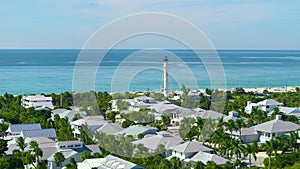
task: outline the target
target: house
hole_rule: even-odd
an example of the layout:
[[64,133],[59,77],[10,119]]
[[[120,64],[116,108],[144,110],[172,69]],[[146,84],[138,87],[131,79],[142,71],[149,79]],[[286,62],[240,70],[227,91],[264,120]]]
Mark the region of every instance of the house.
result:
[[84,125],[85,125],[93,132],[100,128],[102,126],[108,122],[105,120],[104,120],[103,116],[87,116],[85,117],[77,120],[70,123],[71,125],[72,130],[73,128],[73,133],[76,138],[80,138],[81,133],[80,132],[80,128]]
[[211,161],[217,164],[217,165],[221,165],[225,164],[228,160],[220,156],[213,154],[212,154],[205,152],[200,151],[191,158],[190,161],[195,162],[201,162],[206,165],[208,161]]
[[205,146],[204,147],[201,143],[194,141],[188,141],[181,144],[175,146],[168,149],[168,153],[167,153],[169,157],[166,158],[168,159],[172,159],[173,157],[177,157],[181,160],[188,159],[186,158],[191,158],[196,154],[201,151],[202,152],[210,152],[213,150],[209,148]]
[[51,120],[54,121],[54,117],[55,115],[59,115],[60,118],[68,118],[68,122],[72,122],[74,117],[75,117],[76,113],[77,114],[81,117],[83,117],[87,116],[87,113],[84,111],[69,110],[65,109],[56,109],[52,111],[51,116]]
[[144,96],[140,96],[135,98],[134,97],[134,101],[137,103],[141,102],[145,103],[150,104],[156,103],[155,99],[150,97]]
[[115,135],[115,134],[120,132],[124,130],[119,123],[111,123],[109,122],[105,124],[95,131],[102,133],[104,133],[108,135]]
[[144,169],[144,168],[138,165],[128,161],[122,159],[112,155],[109,155],[104,158],[87,159],[84,161],[80,163],[77,163],[77,168],[80,169],[91,169],[95,168],[102,169]]
[[273,99],[267,99],[257,103],[253,103],[250,101],[247,102],[247,106],[245,108],[245,113],[250,114],[252,113],[253,109],[256,109],[268,112],[271,112],[274,108],[278,107],[283,106],[283,103],[278,102]]
[[246,120],[246,118],[244,118],[238,115],[239,114],[235,111],[230,111],[228,114],[228,116],[223,117],[223,121],[225,122],[229,122],[227,121],[231,120],[235,121],[239,119],[243,119]]
[[26,138],[45,137],[46,137],[50,139],[55,140],[57,136],[56,133],[55,129],[53,128],[48,128],[50,129],[45,129],[29,130],[22,130],[20,136]]
[[217,120],[223,117],[224,118],[227,116],[223,114],[212,110],[206,110],[198,108],[195,108],[197,109],[193,109],[197,112],[197,116],[202,118],[203,119],[210,119]]
[[[300,118],[300,110],[299,108],[283,107],[279,107],[279,112],[283,113],[285,115],[293,115],[297,117],[299,120]],[[271,116],[274,112],[274,110],[269,113],[268,112],[268,116]]]
[[40,124],[38,123],[36,124],[10,124],[7,130],[6,129],[7,136],[6,134],[6,139],[8,139],[20,137],[22,131],[25,130],[29,131],[32,130],[38,130],[42,129]]
[[157,132],[157,128],[156,128],[149,126],[134,125],[132,126],[128,126],[130,127],[126,128],[123,130],[115,134],[118,134],[116,135],[120,134],[124,134],[126,136],[130,136],[128,135],[134,136],[138,136],[139,134],[143,134],[144,136],[150,134],[156,134]]
[[[56,143],[56,152],[51,155],[52,155],[47,158],[48,166],[49,169],[59,169],[62,168],[62,166],[65,166],[66,164],[70,163],[70,160],[71,158],[74,158],[76,162],[82,162],[82,160],[81,160],[81,155],[83,152],[86,152],[86,151],[89,152],[93,154],[93,153],[101,153],[101,152],[99,148],[97,145],[83,145],[83,143],[79,141],[62,141],[62,142],[58,142]],[[61,152],[64,156],[65,157],[65,161],[62,162],[62,166],[59,165],[60,165],[55,163],[55,160],[54,157],[56,152]]]
[[27,96],[22,96],[21,101],[21,105],[26,108],[32,107],[37,110],[44,109],[50,109],[48,110],[54,109],[54,106],[52,102],[52,97],[47,97],[43,95],[31,95]]
[[196,113],[195,111],[191,109],[178,106],[168,101],[162,101],[164,102],[160,102],[149,107],[157,112],[154,114],[156,118],[155,120],[160,120],[160,116],[163,115],[169,115],[171,118],[171,122],[170,124],[174,126],[179,126],[181,121],[183,118]]
[[182,138],[178,136],[173,136],[171,133],[164,131],[160,132],[158,132],[157,135],[152,135],[146,136],[140,140],[133,141],[132,143],[135,144],[143,144],[144,147],[150,150],[155,150],[160,146],[158,145],[163,145],[165,149],[168,149],[177,145],[183,142],[183,140]]
[[[258,134],[256,130],[253,129],[255,128],[241,128],[240,132],[239,130],[235,131],[232,131],[232,137],[238,139],[240,139],[241,142],[245,144],[252,143],[255,139],[257,142],[258,138]],[[230,133],[228,130],[227,133]]]
[[276,115],[276,119],[260,124],[253,126],[252,128],[258,133],[259,141],[263,143],[279,136],[279,135],[286,134],[290,134],[288,133],[294,132],[300,129],[300,125],[290,122],[281,120],[281,115]]

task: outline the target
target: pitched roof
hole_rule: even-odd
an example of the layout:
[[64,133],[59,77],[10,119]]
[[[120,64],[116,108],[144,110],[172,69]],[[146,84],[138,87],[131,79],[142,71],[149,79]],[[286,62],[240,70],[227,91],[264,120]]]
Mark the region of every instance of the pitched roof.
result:
[[143,139],[131,142],[134,144],[143,144],[146,148],[154,150],[158,148],[159,145],[165,145],[163,146],[167,149],[171,147],[175,146],[183,142],[183,140],[182,138],[178,136],[174,136],[165,134],[160,134],[156,135],[153,135],[148,137],[144,137]]
[[23,130],[34,130],[41,129],[41,127],[40,123],[36,123],[38,124],[10,124],[10,125],[7,131],[10,132],[21,132]]
[[220,165],[225,164],[228,160],[222,157],[217,155],[204,152],[198,152],[198,153],[194,155],[191,159],[191,161],[196,161],[194,162],[200,161],[205,164],[207,164],[208,161],[212,161],[218,165]]
[[275,105],[275,106],[279,105],[283,105],[284,104],[276,101],[277,100],[271,99],[268,99],[264,100],[260,102],[256,103],[259,105],[264,105],[262,106],[269,105]]
[[109,122],[105,124],[96,131],[102,132],[106,134],[114,134],[118,132],[120,132],[124,130],[119,123],[109,123]]
[[83,143],[77,140],[72,140],[74,141],[61,141],[56,143],[58,147],[59,146],[63,146],[74,145],[82,145]]
[[208,118],[214,119],[218,119],[224,117],[225,117],[225,115],[221,113],[211,110],[204,110],[206,111],[202,111],[198,112],[198,114],[201,118],[206,119],[210,119]]
[[156,133],[157,129],[153,127],[149,126],[142,126],[138,125],[134,125],[132,126],[128,126],[130,127],[126,128],[120,132],[118,132],[118,134],[122,134],[129,135],[137,136],[138,134],[142,134],[146,132],[147,131],[152,131]]
[[204,146],[198,142],[194,141],[188,141],[182,144],[177,145],[173,147],[169,148],[170,149],[178,152],[185,153],[197,152],[201,151],[208,152],[213,150],[209,148],[205,146]]
[[264,123],[253,126],[253,129],[257,131],[267,132],[269,133],[286,132],[296,131],[296,130],[300,129],[300,125],[290,122],[277,119],[275,119]]
[[99,165],[98,169],[144,169],[143,167],[139,166],[138,165],[128,161],[122,159],[115,156],[109,155],[105,157],[105,161]]
[[27,137],[31,138],[36,137],[41,137],[56,138],[56,133],[55,129],[51,128],[52,129],[46,129],[30,130],[23,130],[21,133],[22,136],[26,138]]
[[77,168],[80,169],[87,169],[96,168],[100,166],[102,162],[103,163],[105,160],[105,158],[95,158],[93,159],[85,159],[83,162],[77,163]]

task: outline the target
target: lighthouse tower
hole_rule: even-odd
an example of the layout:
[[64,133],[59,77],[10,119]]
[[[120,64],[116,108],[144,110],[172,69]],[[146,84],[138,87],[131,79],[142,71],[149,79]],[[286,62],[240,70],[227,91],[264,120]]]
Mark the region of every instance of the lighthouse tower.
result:
[[163,80],[164,84],[163,89],[163,93],[165,97],[168,97],[168,58],[166,55],[164,59],[163,72]]

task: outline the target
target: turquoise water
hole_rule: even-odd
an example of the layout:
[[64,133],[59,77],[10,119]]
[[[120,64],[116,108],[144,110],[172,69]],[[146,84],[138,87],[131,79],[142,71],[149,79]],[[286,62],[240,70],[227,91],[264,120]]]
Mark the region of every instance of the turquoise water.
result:
[[[72,91],[72,81],[74,66],[80,50],[0,50],[0,94],[6,93],[19,94],[42,93],[57,93],[63,91]],[[264,87],[269,86],[278,87],[287,85],[290,86],[300,86],[300,51],[278,51],[224,50],[220,50],[218,53],[223,64],[226,77],[226,88],[241,87]],[[103,61],[99,66],[95,83],[97,91],[111,91],[111,80],[117,67],[123,59],[137,50],[111,50],[105,57]],[[149,69],[137,74],[130,84],[129,91],[159,91],[162,86],[162,72],[159,70],[153,70]],[[199,88],[205,88],[210,87],[208,75],[204,66],[192,51],[186,50],[170,50],[170,52],[182,59],[192,71],[197,80]],[[175,80],[171,78],[169,85],[172,90],[178,89],[181,84],[176,84]],[[148,61],[132,63],[132,67],[136,64],[147,67],[149,59]],[[179,70],[182,63],[172,63],[170,60],[170,66],[178,66]],[[150,53],[144,53],[143,57],[151,57]],[[161,61],[157,63],[162,66]]]

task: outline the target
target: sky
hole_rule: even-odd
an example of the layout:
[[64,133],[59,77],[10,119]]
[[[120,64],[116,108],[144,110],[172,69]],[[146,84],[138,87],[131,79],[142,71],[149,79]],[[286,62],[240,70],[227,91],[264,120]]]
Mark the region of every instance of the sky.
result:
[[[300,50],[300,1],[296,0],[274,0],[270,1],[252,0],[184,0],[77,0],[28,0],[24,1],[16,0],[10,0],[8,1],[1,1],[0,8],[0,47],[2,49],[81,49],[89,38],[99,29],[113,21],[119,18],[136,13],[145,12],[162,12],[178,16],[185,19],[193,24],[206,35],[217,49],[271,49],[278,50],[287,49]],[[145,48],[149,47],[172,48],[182,48],[181,44],[173,43],[167,40],[153,37],[139,37],[120,44],[119,48]]]

